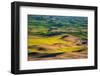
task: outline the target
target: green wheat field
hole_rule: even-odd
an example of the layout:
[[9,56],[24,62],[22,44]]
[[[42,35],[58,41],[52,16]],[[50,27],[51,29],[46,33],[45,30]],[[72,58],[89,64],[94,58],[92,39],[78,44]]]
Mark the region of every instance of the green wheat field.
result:
[[88,18],[86,17],[70,16],[61,16],[45,15],[28,15],[28,61],[40,60],[44,60],[61,59],[83,59],[88,57],[88,49],[87,45],[88,39],[87,34]]

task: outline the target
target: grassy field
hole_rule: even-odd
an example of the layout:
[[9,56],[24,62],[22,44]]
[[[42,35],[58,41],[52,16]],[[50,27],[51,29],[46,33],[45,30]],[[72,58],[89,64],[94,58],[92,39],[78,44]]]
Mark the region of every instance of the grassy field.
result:
[[[88,42],[87,37],[87,31],[86,24],[84,23],[85,26],[81,25],[78,24],[80,23],[76,21],[75,20],[78,19],[77,20],[81,19],[80,17],[79,19],[77,18],[72,17],[64,18],[66,17],[61,18],[61,20],[59,21],[55,19],[59,17],[50,17],[48,20],[50,21],[47,21],[47,19],[44,19],[48,17],[43,16],[43,20],[42,17],[38,19],[36,15],[36,19],[32,18],[35,16],[31,16],[29,17],[28,28],[28,59],[29,61],[40,60],[44,60],[61,59],[74,59],[87,58],[88,53],[87,40]],[[71,22],[72,18],[75,22],[73,23],[75,24],[70,24],[69,22],[69,25],[68,24],[68,20],[67,22],[63,21],[64,19],[62,18],[69,19],[69,21],[70,23]],[[54,20],[55,22],[52,24],[46,22],[53,21]],[[67,26],[71,25],[73,26],[69,27]],[[83,23],[81,20],[80,22],[83,24]],[[82,19],[83,20],[86,18],[82,18]],[[78,25],[76,28],[76,24]],[[60,22],[60,24],[57,23]],[[62,26],[64,27],[59,27]],[[65,24],[66,22],[67,24]],[[52,18],[54,19],[51,19]]]
[[[30,46],[35,45],[43,47],[44,44],[45,47],[43,48],[49,48],[45,51],[46,50],[41,50],[41,51],[35,48],[31,48],[27,49],[30,51],[28,52],[33,52],[46,53],[53,53],[66,52],[70,52],[84,49],[87,47],[83,45],[77,46],[78,45],[74,45],[73,46],[74,42],[68,41],[67,42],[59,38],[63,37],[62,36],[61,34],[60,36],[46,37],[48,38],[44,37],[40,37],[36,38],[32,37],[31,39],[29,36],[28,42],[28,46]],[[67,45],[63,47],[59,47],[55,46],[55,48],[53,44],[56,44],[57,43],[61,45]],[[42,45],[43,46],[41,46],[41,45]],[[69,46],[68,47],[68,45],[69,45]],[[51,50],[50,51],[50,49],[51,49]]]

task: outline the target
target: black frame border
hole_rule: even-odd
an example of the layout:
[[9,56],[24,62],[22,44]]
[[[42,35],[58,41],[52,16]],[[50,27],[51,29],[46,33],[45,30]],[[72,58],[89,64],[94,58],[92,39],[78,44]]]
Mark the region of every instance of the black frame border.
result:
[[[97,53],[98,55],[97,50],[98,47],[97,42],[97,27],[98,29],[97,24],[97,13],[98,15],[97,7],[95,6],[87,6],[75,5],[71,5],[57,4],[41,3],[24,2],[15,2],[17,1],[11,3],[11,73],[16,74],[24,74],[33,73],[37,73],[52,72],[67,71],[82,70],[83,70],[97,69],[98,64],[97,59]],[[55,68],[43,69],[39,69],[31,70],[33,69],[29,70],[28,69],[26,70],[20,70],[20,61],[19,63],[20,57],[19,53],[20,49],[19,51],[20,45],[20,41],[19,43],[20,39],[20,32],[19,28],[20,30],[20,26],[19,22],[20,24],[20,18],[19,20],[20,14],[20,10],[19,10],[21,6],[25,6],[36,7],[41,7],[54,8],[58,8],[67,9],[65,8],[70,9],[77,9],[90,10],[94,10],[95,14],[94,25],[95,35],[94,40],[95,44],[94,45],[95,48],[93,49],[95,50],[94,57],[94,64],[96,65],[92,66],[74,67],[69,67]]]

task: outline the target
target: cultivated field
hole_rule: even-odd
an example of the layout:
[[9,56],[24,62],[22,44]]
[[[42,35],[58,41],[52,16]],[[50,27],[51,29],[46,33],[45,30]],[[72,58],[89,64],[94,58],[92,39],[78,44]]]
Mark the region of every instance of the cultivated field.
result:
[[[40,17],[43,19],[35,19],[36,18],[38,17],[36,15],[35,18],[33,17],[35,16],[29,16],[28,29],[28,59],[29,61],[38,60],[44,60],[61,59],[78,59],[87,58],[88,53],[87,42],[88,41],[87,38],[87,29],[86,24],[84,27],[80,25],[78,26],[75,24],[77,27],[74,26],[74,23],[73,25],[69,24],[70,25],[63,24],[65,25],[63,27],[59,27],[63,25],[62,23],[62,25],[57,23],[58,21],[59,23],[59,21],[55,19],[58,17],[53,16],[47,19],[50,21],[53,20],[56,22],[56,24],[52,25],[49,23],[45,23],[47,22],[46,19],[48,17],[42,16]],[[62,19],[65,17],[61,18],[60,17],[58,18]],[[64,21],[60,20],[62,22],[64,23]],[[65,23],[68,23],[68,21],[66,22],[65,20]],[[69,26],[71,25],[71,27],[67,27]],[[70,18],[69,16],[68,20]],[[84,21],[84,18],[83,19]],[[40,25],[42,26],[39,26]]]

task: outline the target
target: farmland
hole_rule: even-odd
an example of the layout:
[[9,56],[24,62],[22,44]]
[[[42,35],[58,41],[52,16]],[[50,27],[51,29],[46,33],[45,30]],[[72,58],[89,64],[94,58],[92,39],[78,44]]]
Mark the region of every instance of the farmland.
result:
[[28,15],[28,59],[29,61],[40,60],[44,60],[61,59],[76,59],[85,58],[89,57],[87,56],[88,52],[87,41],[88,41],[87,36],[87,17],[80,17],[64,16],[53,16],[37,15]]

